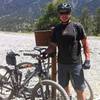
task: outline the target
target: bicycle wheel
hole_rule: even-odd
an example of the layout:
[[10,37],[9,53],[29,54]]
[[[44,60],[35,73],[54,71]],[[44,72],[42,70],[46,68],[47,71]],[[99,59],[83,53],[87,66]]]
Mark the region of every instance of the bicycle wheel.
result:
[[16,65],[19,69],[25,68],[32,67],[35,66],[30,62],[23,62]]
[[93,92],[91,87],[88,81],[85,79],[86,87],[86,91],[85,89],[86,95],[86,99],[89,100],[93,100],[93,96],[94,98],[93,93]]
[[[7,100],[26,100],[30,100],[31,96],[31,93],[25,90],[24,92],[24,89],[22,93],[18,93],[18,95],[13,95],[13,92],[11,95]],[[9,98],[10,98],[11,99],[9,99]]]
[[[8,100],[8,98],[10,98],[10,97],[12,93],[12,88],[10,82],[10,69],[7,67],[0,66],[0,100],[2,100],[6,98]],[[9,99],[9,100],[10,100],[10,99]]]
[[[36,69],[37,65],[37,63],[25,62],[21,62],[23,63],[18,63],[20,64],[16,65],[22,73],[22,83],[27,79],[32,72]],[[37,83],[38,82],[38,78],[39,77],[35,76],[34,77],[30,79],[30,80],[27,84],[28,87],[32,87],[32,84],[34,86],[34,84],[31,83],[35,82],[33,83]]]
[[65,91],[60,85],[55,82],[51,80],[43,80],[43,81],[39,83],[33,88],[32,93],[31,100],[69,100],[68,97],[67,93]]
[[[93,100],[93,92],[91,87],[88,81],[85,79],[86,89],[85,87],[86,100]],[[74,100],[77,100],[77,98],[75,90],[72,88],[72,96]],[[72,86],[71,85],[71,87],[72,87]]]

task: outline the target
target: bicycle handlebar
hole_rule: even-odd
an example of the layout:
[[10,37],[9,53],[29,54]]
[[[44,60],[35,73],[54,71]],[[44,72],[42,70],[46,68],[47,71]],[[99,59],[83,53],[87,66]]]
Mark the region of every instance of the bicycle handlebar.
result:
[[23,53],[24,56],[31,56],[33,58],[40,56],[37,54],[27,53]]
[[19,50],[19,52],[31,52],[35,50],[33,50]]
[[43,50],[46,50],[46,48],[34,47],[34,49],[32,50],[19,50],[19,52],[28,52],[37,51],[41,53]]
[[48,56],[45,58],[42,56],[44,55],[38,54],[27,53],[23,53],[24,56],[32,56],[30,57],[35,58],[39,60],[44,60],[45,59],[50,57]]

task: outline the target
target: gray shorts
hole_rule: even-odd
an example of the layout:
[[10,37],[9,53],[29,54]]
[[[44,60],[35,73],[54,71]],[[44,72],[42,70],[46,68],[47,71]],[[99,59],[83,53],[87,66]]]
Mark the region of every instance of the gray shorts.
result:
[[85,85],[84,79],[84,75],[83,71],[82,66],[81,64],[74,64],[70,65],[64,64],[58,64],[58,80],[60,85],[64,88],[68,85],[70,79],[75,90],[84,90],[86,86]]

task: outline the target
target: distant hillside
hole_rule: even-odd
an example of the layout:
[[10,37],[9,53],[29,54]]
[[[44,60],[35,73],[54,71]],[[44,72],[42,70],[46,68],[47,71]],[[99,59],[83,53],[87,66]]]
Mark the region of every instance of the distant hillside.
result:
[[25,16],[23,15],[31,16],[29,15],[33,16],[34,19],[37,15],[41,15],[39,14],[40,12],[42,7],[46,5],[49,1],[52,1],[50,0],[0,0],[0,17],[13,16],[21,16],[19,15],[23,16],[21,15]]
[[100,7],[100,0],[69,0],[69,3],[70,1],[73,7],[74,12],[73,13],[77,16],[81,15],[82,10],[85,6],[86,7],[89,9],[90,13],[91,14],[95,14],[96,9],[99,7]]
[[4,30],[5,32],[5,30],[10,31],[11,29],[11,31],[15,29],[15,31],[18,31],[19,29],[19,27],[23,27],[23,25],[27,24],[25,23],[30,23],[34,21],[34,19],[41,15],[42,11],[41,13],[41,10],[47,3],[51,1],[52,0],[0,0],[0,30]]
[[[29,24],[33,22],[34,20],[35,19],[43,13],[42,11],[41,13],[41,10],[47,3],[53,1],[51,0],[0,0],[0,30],[2,30],[13,31],[13,30],[17,31],[22,27],[26,25],[28,22]],[[73,7],[74,13],[77,16],[81,15],[81,12],[84,7],[88,7],[91,13],[91,14],[95,14],[94,13],[97,7],[100,7],[100,0],[69,0],[71,3]]]

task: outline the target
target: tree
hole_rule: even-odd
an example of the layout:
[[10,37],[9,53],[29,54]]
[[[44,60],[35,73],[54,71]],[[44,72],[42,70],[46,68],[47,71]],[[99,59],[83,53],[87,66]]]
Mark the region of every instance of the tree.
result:
[[65,1],[66,0],[54,0],[54,1],[48,4],[43,10],[44,14],[37,19],[35,23],[35,29],[38,30],[42,30],[47,29],[45,30],[50,29],[50,27],[55,25],[56,24],[60,22],[57,16],[57,8],[58,4],[59,4]]
[[88,35],[90,35],[93,30],[92,28],[93,26],[91,17],[87,8],[84,8],[82,12],[82,15],[80,17],[80,21],[82,25],[83,25],[85,30]]
[[95,24],[95,35],[100,35],[100,8],[97,8],[96,13],[94,18]]

